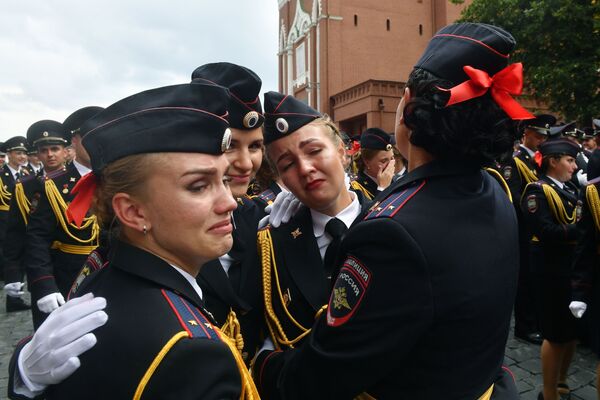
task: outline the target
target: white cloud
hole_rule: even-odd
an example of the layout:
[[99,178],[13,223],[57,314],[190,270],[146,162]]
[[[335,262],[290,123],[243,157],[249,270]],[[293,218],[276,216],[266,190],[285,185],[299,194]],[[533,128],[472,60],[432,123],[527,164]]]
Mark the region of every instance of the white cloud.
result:
[[0,2],[0,52],[3,56],[0,65],[0,141],[15,135],[24,135],[30,124],[41,119],[53,119],[61,121],[74,110],[87,105],[106,106],[121,98],[146,89],[189,81],[191,73],[197,66],[210,62],[227,61],[241,64],[255,71],[263,81],[263,91],[277,90],[277,40],[278,18],[277,2],[273,0],[230,0],[226,1],[190,0],[138,0],[93,2],[68,0],[10,0]]

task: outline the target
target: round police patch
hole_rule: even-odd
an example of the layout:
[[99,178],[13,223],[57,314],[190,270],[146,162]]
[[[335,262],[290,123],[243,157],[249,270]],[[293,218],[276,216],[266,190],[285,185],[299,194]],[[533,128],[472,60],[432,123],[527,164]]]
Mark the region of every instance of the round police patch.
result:
[[334,327],[341,326],[349,320],[356,311],[362,300],[371,281],[371,272],[358,260],[350,255],[345,261],[338,275],[332,291],[328,307],[327,316],[327,325]]
[[581,219],[582,215],[583,202],[580,200],[577,201],[576,210],[576,220],[578,223]]
[[538,207],[537,199],[535,195],[532,194],[527,197],[527,206],[528,210],[530,213],[534,213],[537,211]]
[[510,166],[505,166],[503,169],[503,177],[505,180],[509,180],[512,176],[512,167]]

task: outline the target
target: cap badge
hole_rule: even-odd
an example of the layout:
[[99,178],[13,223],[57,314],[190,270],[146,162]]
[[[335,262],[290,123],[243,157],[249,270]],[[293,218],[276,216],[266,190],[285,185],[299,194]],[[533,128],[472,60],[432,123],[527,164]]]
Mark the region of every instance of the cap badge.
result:
[[289,129],[289,126],[287,121],[283,118],[278,118],[275,122],[276,129],[281,133],[287,133]]
[[391,144],[387,144],[386,146],[386,150],[388,151],[392,150],[392,146]]
[[44,131],[42,134],[42,136],[47,137],[49,135],[47,131]]
[[224,152],[228,150],[231,144],[232,136],[230,128],[226,128],[224,132],[222,141],[221,146],[221,151]]
[[258,112],[254,111],[250,111],[244,116],[243,121],[243,126],[247,128],[254,128],[257,124],[259,120],[259,116]]

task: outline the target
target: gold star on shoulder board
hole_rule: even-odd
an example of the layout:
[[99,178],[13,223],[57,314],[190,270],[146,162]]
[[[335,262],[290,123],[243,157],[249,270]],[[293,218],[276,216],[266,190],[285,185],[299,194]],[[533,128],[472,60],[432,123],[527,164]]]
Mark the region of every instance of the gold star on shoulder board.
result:
[[371,211],[375,210],[375,209],[380,203],[379,201],[377,202],[371,206],[372,207],[368,210]]
[[376,210],[376,211],[380,211],[383,209],[381,207],[377,207]]
[[295,239],[301,235],[302,233],[299,228],[296,228],[296,230],[292,231],[291,234],[294,239]]
[[392,205],[390,205],[389,208],[391,210],[393,210],[395,207]]
[[197,326],[199,324],[194,320],[189,320],[188,323],[193,326]]
[[75,177],[71,177],[70,180],[70,182],[75,182],[76,180],[76,178]]
[[207,328],[212,329],[213,329],[212,325],[209,323],[204,323]]

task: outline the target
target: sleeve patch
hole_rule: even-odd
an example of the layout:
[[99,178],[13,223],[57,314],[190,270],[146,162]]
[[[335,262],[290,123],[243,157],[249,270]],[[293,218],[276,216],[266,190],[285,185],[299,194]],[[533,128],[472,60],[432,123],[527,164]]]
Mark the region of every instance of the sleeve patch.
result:
[[580,200],[577,201],[576,210],[576,222],[578,222],[580,221],[582,217],[583,204],[584,203]]
[[538,204],[536,196],[534,194],[527,196],[527,206],[528,210],[530,213],[534,213],[536,212],[538,208]]
[[341,326],[351,318],[360,304],[371,281],[371,272],[357,259],[353,257],[348,257],[345,261],[337,277],[329,302],[327,314],[327,325],[334,327]]
[[510,180],[510,179],[512,176],[512,167],[510,166],[505,166],[503,170],[503,178],[506,180]]

